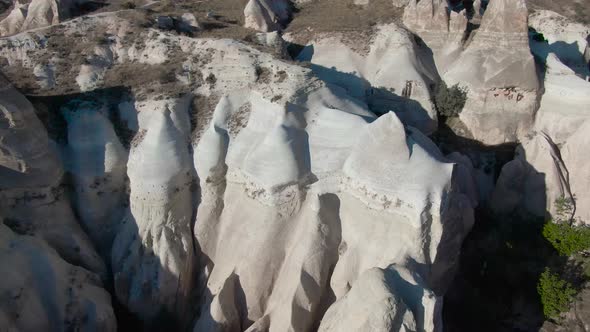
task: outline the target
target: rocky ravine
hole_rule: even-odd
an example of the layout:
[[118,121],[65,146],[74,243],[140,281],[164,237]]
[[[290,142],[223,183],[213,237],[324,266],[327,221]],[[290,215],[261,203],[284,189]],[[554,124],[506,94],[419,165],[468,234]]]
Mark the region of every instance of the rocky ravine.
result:
[[[0,61],[4,74],[0,96],[0,235],[6,282],[0,285],[0,327],[16,330],[117,330],[119,305],[138,317],[144,328],[207,331],[442,331],[442,298],[454,275],[462,242],[474,223],[474,208],[483,202],[502,214],[520,210],[543,215],[554,198],[568,195],[584,201],[588,196],[586,157],[577,152],[588,139],[585,107],[588,85],[580,76],[587,62],[587,47],[579,58],[558,43],[571,37],[581,41],[584,29],[550,13],[534,14],[552,19],[554,26],[532,16],[531,22],[551,39],[548,44],[529,44],[526,1],[491,0],[477,30],[469,30],[475,19],[465,12],[455,13],[444,0],[409,1],[401,17],[354,30],[301,28],[287,1],[244,0],[243,22],[224,21],[223,13],[209,13],[201,25],[190,15],[162,16],[154,9],[125,10],[88,15],[57,24],[67,16],[40,15],[57,19],[50,22],[32,18],[32,8],[70,8],[68,3],[29,3],[27,13],[16,7],[0,25],[0,49]],[[442,81],[468,87],[467,103],[459,118],[447,122],[453,131],[486,144],[521,143],[516,158],[503,167],[496,185],[471,158],[456,152],[444,156],[429,137],[441,125],[433,104],[434,87]],[[564,88],[572,97],[565,112],[556,108]],[[370,12],[380,1],[371,1],[351,10]],[[575,216],[587,221],[588,208],[580,204]],[[320,2],[298,1],[303,11]],[[29,19],[39,23],[33,26],[22,25]],[[558,27],[568,24],[567,37]],[[534,56],[546,66],[541,72]],[[229,3],[219,1],[220,10]]]

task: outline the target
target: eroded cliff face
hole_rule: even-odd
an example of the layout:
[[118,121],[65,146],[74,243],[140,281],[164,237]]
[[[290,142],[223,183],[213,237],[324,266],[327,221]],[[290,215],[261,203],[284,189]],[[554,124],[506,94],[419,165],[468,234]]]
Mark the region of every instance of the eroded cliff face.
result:
[[528,12],[525,1],[508,1],[496,0],[490,2],[484,14],[479,28],[465,49],[451,67],[442,75],[447,84],[460,84],[468,89],[468,98],[459,118],[463,122],[474,139],[490,145],[518,141],[531,131],[539,100],[539,83],[534,59],[528,46]]
[[589,101],[590,83],[585,80],[588,70],[588,64],[584,57],[585,39],[581,37],[589,31],[587,27],[570,21],[555,13],[540,11],[531,15],[533,26],[550,39],[545,41],[531,39],[531,51],[544,62],[544,91],[532,130],[527,138],[523,139],[518,156],[503,169],[496,192],[493,206],[496,211],[504,211],[510,206],[508,210],[521,209],[540,216],[545,216],[547,211],[556,215],[556,199],[566,199],[572,201],[574,208],[571,217],[581,223],[587,223],[590,216],[588,212],[587,173],[582,145],[586,141],[589,116],[587,105]]
[[[244,9],[243,22],[232,23],[213,13],[198,35],[161,26],[165,18],[143,10],[95,14],[62,23],[36,21],[53,25],[0,39],[0,65],[15,86],[34,98],[37,109],[9,83],[2,80],[0,131],[0,246],[4,242],[8,283],[0,289],[9,301],[0,301],[0,324],[24,330],[72,328],[114,330],[116,323],[108,292],[148,326],[158,323],[196,331],[363,331],[370,327],[380,331],[441,331],[442,298],[454,274],[462,242],[474,223],[473,209],[484,202],[501,214],[524,210],[542,217],[551,201],[563,196],[587,197],[586,155],[579,153],[589,137],[585,112],[587,83],[579,77],[583,54],[574,65],[565,49],[532,44],[533,54],[546,57],[543,98],[529,42],[525,1],[491,0],[477,30],[469,33],[467,12],[452,12],[445,0],[408,1],[403,17],[350,32],[340,26],[290,30],[286,35],[253,31],[282,30],[292,11],[285,1],[253,0]],[[516,158],[503,167],[497,183],[481,159],[456,152],[444,156],[428,136],[437,130],[437,115],[432,102],[434,87],[442,80],[468,87],[468,101],[456,122],[469,138],[486,144],[521,143]],[[19,32],[30,15],[16,8],[0,25],[3,35]],[[217,38],[212,20],[243,40]],[[553,31],[554,44],[567,37],[551,24],[537,22],[538,28]],[[366,15],[385,2],[373,1],[351,8]],[[304,66],[289,59],[285,45],[298,49],[296,60],[312,63]],[[570,112],[556,110],[564,90]],[[16,314],[28,305],[38,320]],[[56,280],[37,280],[39,266]],[[576,215],[586,218],[589,210],[580,204]],[[13,290],[26,288],[26,298]]]
[[[9,152],[19,148],[25,152],[3,154],[3,164],[21,173],[29,171],[31,176],[4,179],[2,195],[30,186],[58,186],[65,171],[71,181],[71,190],[60,199],[89,251],[80,248],[78,260],[70,262],[88,268],[114,283],[114,294],[121,303],[148,323],[167,317],[185,327],[195,318],[194,330],[317,330],[326,311],[334,305],[331,316],[366,310],[386,311],[407,319],[408,329],[441,330],[440,299],[452,277],[461,243],[473,223],[473,201],[458,183],[459,171],[419,130],[405,126],[393,112],[379,118],[340,87],[327,85],[311,71],[234,40],[196,39],[151,29],[130,44],[125,43],[134,26],[118,14],[103,14],[56,27],[68,36],[85,32],[92,38],[97,25],[107,28],[109,42],[97,48],[90,43],[87,49],[96,55],[105,53],[110,60],[92,68],[87,63],[71,62],[69,70],[55,70],[49,75],[35,75],[35,68],[61,66],[80,54],[54,54],[55,44],[40,41],[53,38],[54,27],[4,39],[3,57],[35,80],[34,93],[43,96],[57,87],[74,93],[58,108],[67,137],[56,144],[50,140],[26,99],[13,90],[9,90],[22,101],[14,108],[33,119],[18,126],[7,124],[3,138]],[[181,57],[184,61],[171,63],[174,82],[162,75],[152,82],[132,81],[125,97],[115,95],[107,102],[90,91],[116,86],[123,79],[117,73],[127,67],[156,68]],[[380,282],[398,306],[377,300],[368,307],[357,306],[345,297],[358,284],[357,294],[374,282],[373,269],[388,276]],[[53,173],[51,183],[36,182],[33,168]],[[113,326],[113,318],[105,314],[105,326]],[[108,299],[98,304],[108,313]],[[415,297],[415,290],[423,291],[424,300]],[[22,217],[26,212],[12,209],[12,214]],[[103,255],[100,260],[90,243]],[[392,320],[382,326],[397,327]],[[22,131],[18,140],[9,139]],[[72,52],[85,52],[81,46]],[[81,223],[89,238],[78,227]],[[50,76],[54,84],[45,84]]]
[[[404,124],[417,128],[426,134],[430,134],[437,129],[437,115],[432,103],[431,88],[439,79],[431,57],[426,56],[420,52],[410,32],[396,24],[389,24],[375,27],[369,31],[352,33],[339,31],[317,34],[297,56],[298,60],[312,62],[312,68],[318,77],[324,81],[343,87],[354,97],[366,102],[372,111],[381,114],[394,111]],[[296,39],[298,34],[294,33],[288,36]]]
[[38,119],[29,101],[2,78],[1,82],[0,103],[1,117],[0,137],[1,155],[0,159],[1,175],[0,205],[2,258],[5,279],[1,291],[9,301],[2,301],[2,327],[24,330],[61,330],[72,327],[92,328],[116,331],[116,323],[108,293],[103,289],[101,278],[106,278],[105,265],[96,252],[73,212],[66,192],[61,183],[64,170],[54,142],[50,141],[42,124]]

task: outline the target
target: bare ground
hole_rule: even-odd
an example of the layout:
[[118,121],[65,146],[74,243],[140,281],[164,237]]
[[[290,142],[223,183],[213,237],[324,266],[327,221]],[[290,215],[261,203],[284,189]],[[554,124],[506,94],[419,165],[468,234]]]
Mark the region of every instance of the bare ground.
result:
[[400,22],[403,13],[403,9],[394,7],[391,0],[371,0],[370,5],[366,6],[353,5],[353,0],[315,0],[307,4],[301,6],[294,15],[293,19],[284,32],[293,34],[298,43],[304,44],[312,38],[315,34],[333,31],[363,33],[371,30],[371,28],[378,24],[396,22]]

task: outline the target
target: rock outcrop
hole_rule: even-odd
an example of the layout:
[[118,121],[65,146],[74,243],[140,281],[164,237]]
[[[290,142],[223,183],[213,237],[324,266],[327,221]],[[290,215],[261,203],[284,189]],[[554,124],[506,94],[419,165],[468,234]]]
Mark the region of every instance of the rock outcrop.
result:
[[517,149],[515,159],[504,166],[500,175],[490,203],[491,209],[500,214],[509,214],[515,212],[527,212],[538,217],[545,217],[547,211],[555,212],[554,202],[559,198],[564,197],[568,198],[572,197],[570,189],[570,175],[562,159],[558,148],[547,134],[540,134],[525,143]]
[[244,9],[245,23],[245,27],[257,30],[263,32],[268,32],[281,30],[290,16],[290,5],[288,0],[250,0]]
[[[324,87],[307,90],[303,99],[300,88],[290,92],[283,90],[281,94],[287,103],[274,104],[256,94],[232,93],[220,100],[209,126],[195,151],[196,165],[201,184],[202,200],[198,213],[195,232],[207,281],[207,300],[205,306],[211,313],[202,315],[196,326],[238,326],[249,331],[278,330],[310,330],[319,319],[326,305],[346,295],[364,271],[376,267],[384,268],[394,263],[411,269],[423,278],[425,288],[439,293],[444,291],[455,262],[461,239],[472,223],[471,202],[454,183],[456,176],[454,169],[428,140],[416,129],[406,129],[392,112],[375,120],[372,115],[344,97]],[[241,118],[242,127],[236,136],[232,135],[232,118]],[[441,321],[432,311],[424,321]],[[373,164],[365,162],[380,155],[381,162]],[[236,256],[235,247],[250,249]],[[244,220],[248,220],[249,230],[240,230]],[[292,81],[288,84],[309,82],[309,78]],[[291,78],[294,68],[285,68]],[[370,227],[358,220],[370,220]],[[240,201],[239,207],[230,203]],[[424,232],[430,234],[425,242]]]
[[47,133],[28,100],[12,87],[4,78],[0,78],[0,250],[3,281],[0,290],[3,299],[0,303],[0,327],[22,331],[82,329],[116,330],[116,324],[108,293],[102,287],[101,278],[106,278],[105,266],[94,250],[90,241],[80,227],[71,208],[61,182],[64,171],[56,148],[49,139]]
[[47,132],[35,114],[32,104],[4,79],[0,77],[0,138],[0,166],[2,170],[0,174],[0,206],[4,220],[13,230],[43,239],[51,246],[68,262],[104,276],[105,270],[103,263],[94,250],[90,241],[79,225],[70,206],[62,185],[64,170],[56,147],[49,139]]
[[371,110],[379,114],[394,111],[404,124],[415,127],[427,134],[434,132],[437,126],[437,115],[431,100],[431,88],[438,79],[436,72],[427,58],[420,53],[411,34],[403,28],[395,24],[378,26],[367,35],[361,33],[343,32],[335,32],[320,34],[314,37],[298,56],[299,60],[312,62],[312,68],[318,77],[327,82],[343,87],[352,96],[366,102]]
[[419,282],[413,279],[412,273],[406,270],[397,271],[394,266],[384,269],[375,268],[364,272],[346,295],[331,306],[322,320],[319,331],[366,331],[370,330],[381,331],[442,331],[441,321],[428,321],[440,314],[442,307],[441,298],[429,291],[423,289]]
[[535,130],[545,132],[558,144],[564,143],[586,120],[590,119],[590,114],[588,111],[588,106],[590,102],[590,83],[576,75],[574,71],[565,65],[551,52],[547,57],[545,66],[546,68],[544,84],[544,93],[541,100],[539,109],[536,115],[535,124]]
[[[587,169],[581,165],[588,162],[585,154],[579,152],[588,140],[587,130],[590,117],[587,106],[590,101],[590,83],[576,75],[575,70],[561,62],[560,58],[554,53],[545,54],[544,93],[541,100],[531,138],[524,141],[515,160],[504,166],[493,196],[492,207],[496,212],[505,213],[519,209],[540,216],[545,216],[547,211],[554,215],[556,211],[555,200],[563,198],[576,201],[574,217],[581,222],[589,223],[590,217],[586,202],[590,198],[587,188],[589,187]],[[533,51],[538,52],[543,50],[546,43],[531,40]],[[561,36],[556,32],[555,38],[567,39],[567,36]],[[545,25],[550,26],[548,21]],[[563,33],[568,34],[567,30]]]
[[450,10],[447,0],[410,0],[408,4],[404,9],[403,20],[404,25],[411,31],[417,35],[433,54],[434,60],[439,73],[444,73],[451,64],[455,61],[462,49],[463,43],[466,38],[468,20],[466,14],[465,10],[459,13]]
[[109,257],[113,240],[119,229],[119,223],[123,216],[123,211],[127,203],[126,190],[126,166],[128,155],[126,150],[118,138],[111,122],[107,106],[98,102],[75,100],[63,106],[61,110],[67,123],[67,146],[65,154],[67,168],[71,175],[74,188],[73,202],[80,222],[103,257]]
[[0,326],[7,331],[58,331],[73,330],[90,331],[94,330],[112,332],[118,330],[109,295],[103,287],[99,276],[85,269],[67,262],[50,246],[44,240],[25,234],[18,234],[2,223],[0,218],[0,273],[2,273],[2,282],[0,286]]
[[[116,239],[112,251],[112,263],[117,296],[134,312],[138,313],[148,322],[165,313],[177,317],[182,321],[193,277],[194,248],[191,229],[195,202],[191,188],[194,174],[194,168],[189,154],[190,134],[188,112],[189,98],[184,98],[159,101],[151,100],[138,104],[137,109],[142,116],[139,120],[139,134],[132,146],[127,167],[130,184],[130,211],[123,221],[123,226]],[[146,288],[146,284],[152,285]]]
[[533,126],[534,115],[538,107],[539,84],[534,59],[528,46],[528,11],[524,0],[492,0],[489,4],[474,38],[445,74],[441,75],[448,85],[460,84],[468,89],[467,101],[459,118],[470,132],[472,138],[489,145],[514,142],[525,137],[531,130]]
[[[353,299],[369,285],[378,284],[385,299],[396,299],[400,315],[419,330],[434,331],[440,326],[439,296],[443,295],[455,269],[462,240],[473,224],[473,196],[467,183],[459,183],[463,170],[444,157],[433,143],[417,129],[404,125],[393,111],[377,118],[366,106],[339,87],[320,81],[311,69],[281,60],[244,43],[226,39],[194,38],[154,29],[139,34],[121,12],[90,16],[53,27],[0,40],[0,57],[22,70],[9,72],[15,78],[34,73],[37,66],[54,65],[55,86],[37,84],[33,91],[41,95],[64,90],[70,94],[120,86],[123,77],[133,98],[119,115],[137,122],[128,126],[136,132],[126,162],[125,144],[102,108],[68,104],[65,111],[69,140],[65,155],[74,176],[75,199],[92,205],[94,189],[80,193],[92,179],[111,176],[105,188],[118,189],[125,174],[129,179],[129,206],[126,210],[102,200],[95,208],[125,213],[120,222],[93,213],[81,214],[93,238],[109,237],[97,223],[114,226],[116,233],[110,257],[116,295],[120,302],[148,323],[166,317],[183,324],[195,319],[195,330],[316,330],[329,307],[336,316],[345,315],[348,292]],[[89,70],[102,76],[94,85],[83,85],[75,80],[85,62],[79,61],[81,53],[93,55],[96,45],[80,43],[69,53],[57,53],[55,44],[35,42],[58,31],[70,39],[80,34],[90,41],[101,24],[108,24],[109,42],[102,46],[114,55],[112,65]],[[412,61],[407,36],[401,32],[400,43],[382,36],[375,39],[382,50],[394,50],[399,58],[414,66],[400,77],[424,80],[418,63]],[[375,84],[406,87],[397,80],[372,71]],[[387,302],[368,303],[371,311],[384,312],[391,308]],[[96,132],[81,135],[87,121],[96,122]],[[374,269],[390,269],[379,282]],[[374,63],[392,66],[384,57]],[[41,151],[51,151],[47,138]],[[368,309],[353,306],[352,313]],[[46,80],[32,75],[32,80]]]
[[0,22],[0,36],[5,36],[14,34],[23,31],[35,29],[57,24],[62,21],[71,17],[74,10],[84,1],[68,0],[34,0],[22,3],[17,0],[14,4],[13,8],[10,14]]
[[11,35],[20,32],[26,18],[28,4],[22,4],[18,1],[14,1],[13,8],[9,14],[0,22],[0,36]]
[[529,24],[537,33],[541,33],[546,41],[540,42],[539,41],[531,43],[531,49],[533,53],[542,59],[546,59],[551,52],[564,64],[570,68],[576,73],[584,78],[590,74],[589,70],[590,58],[588,58],[590,27],[586,25],[575,22],[557,13],[547,10],[538,10],[529,16]]

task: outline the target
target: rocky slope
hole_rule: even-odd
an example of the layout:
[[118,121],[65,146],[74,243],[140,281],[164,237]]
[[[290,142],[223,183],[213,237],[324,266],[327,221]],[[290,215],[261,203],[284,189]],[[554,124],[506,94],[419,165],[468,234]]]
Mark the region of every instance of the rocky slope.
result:
[[[441,329],[440,298],[451,279],[462,239],[473,224],[473,202],[464,194],[458,182],[461,172],[418,130],[404,126],[393,112],[377,119],[362,102],[350,97],[344,89],[323,83],[311,71],[239,42],[225,39],[192,38],[154,29],[137,31],[137,18],[125,12],[83,17],[64,24],[3,39],[1,56],[15,71],[7,70],[13,81],[28,84],[29,92],[40,97],[64,92],[70,95],[44,103],[58,113],[46,123],[51,135],[68,132],[65,138],[57,140],[55,163],[66,166],[47,166],[48,170],[65,169],[72,182],[71,199],[64,195],[63,202],[76,208],[79,220],[109,267],[115,293],[119,301],[146,322],[171,321],[187,327],[195,319],[195,330],[311,330],[317,328],[325,311],[340,302],[366,271],[377,267],[398,278],[391,295],[400,304],[399,315],[413,315],[413,326],[421,331]],[[58,33],[78,40],[76,48],[61,53]],[[3,165],[17,164],[13,151],[19,142],[7,141]],[[2,184],[19,195],[30,175]],[[157,71],[151,84],[133,77],[137,70]],[[410,289],[422,289],[431,309],[425,309]],[[123,94],[102,92],[123,83],[129,86]],[[380,301],[372,307],[387,311],[393,309]],[[332,312],[346,315],[338,305]],[[31,133],[44,133],[46,129],[38,128]],[[42,156],[40,163],[53,160]],[[11,166],[23,174],[23,167]],[[9,125],[7,136],[15,131]]]
[[[577,198],[575,218],[589,221],[587,156],[580,152],[588,141],[587,28],[548,11],[530,14],[525,1],[492,0],[478,12],[450,10],[454,6],[442,0],[345,2],[332,0],[298,1],[253,0],[237,4],[222,0],[189,4],[153,3],[144,8],[92,14],[62,22],[78,4],[37,2],[16,5],[0,24],[0,71],[7,76],[0,81],[0,245],[7,282],[0,287],[0,326],[25,331],[48,330],[115,330],[122,321],[119,304],[144,323],[132,328],[207,331],[442,331],[443,298],[456,271],[462,242],[474,224],[474,208],[491,209],[500,214],[523,212],[544,217],[557,197]],[[442,81],[467,87],[467,100],[459,117],[448,121],[436,113],[435,94]],[[520,144],[514,159],[505,164],[493,144]],[[547,43],[527,29],[530,24],[547,38]],[[341,14],[322,18],[329,11]]]

